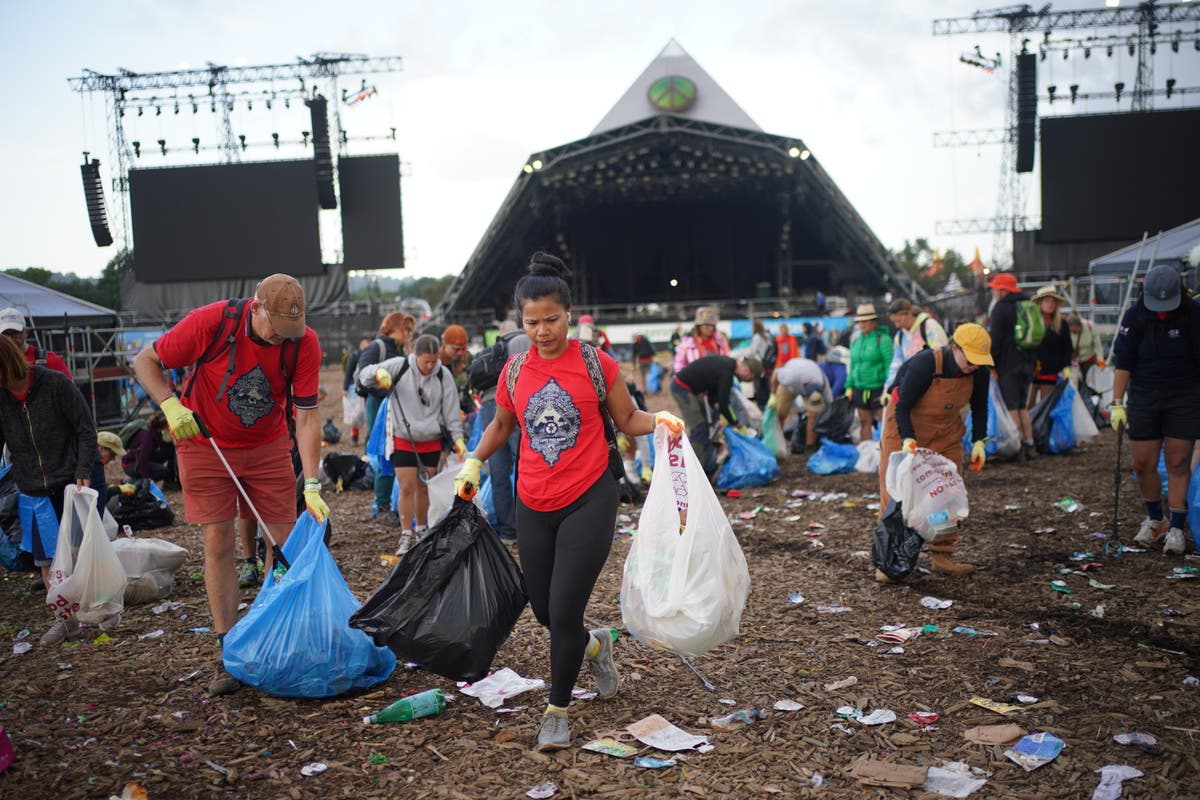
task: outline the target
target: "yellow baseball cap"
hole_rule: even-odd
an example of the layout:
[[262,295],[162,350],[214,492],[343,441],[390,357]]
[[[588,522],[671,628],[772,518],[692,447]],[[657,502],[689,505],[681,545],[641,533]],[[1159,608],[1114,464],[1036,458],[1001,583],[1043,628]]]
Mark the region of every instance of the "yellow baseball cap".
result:
[[991,339],[986,329],[976,323],[963,323],[956,328],[953,335],[953,340],[963,351],[968,362],[975,365],[994,366],[994,361],[990,353]]

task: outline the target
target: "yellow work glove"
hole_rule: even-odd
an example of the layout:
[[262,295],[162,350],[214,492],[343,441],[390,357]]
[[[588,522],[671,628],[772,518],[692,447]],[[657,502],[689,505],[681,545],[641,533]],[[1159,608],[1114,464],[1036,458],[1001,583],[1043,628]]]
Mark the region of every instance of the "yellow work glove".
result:
[[175,440],[182,440],[195,437],[200,435],[200,429],[191,410],[183,406],[177,397],[169,396],[159,404],[162,411],[167,420],[168,426]]
[[968,467],[970,471],[978,472],[982,470],[986,461],[985,440],[977,440],[972,446],[970,463]]
[[378,368],[375,373],[376,385],[380,388],[386,390],[390,390],[393,384],[391,375],[385,368]]
[[913,438],[905,438],[902,443],[902,450],[909,453],[915,453],[918,447],[917,441]]
[[852,399],[854,389],[847,387],[844,394],[847,399]]
[[321,496],[320,491],[320,486],[316,479],[309,479],[305,481],[305,488],[303,493],[306,507],[307,509],[319,523],[323,523],[329,515],[330,509]]
[[880,401],[881,407],[886,407],[890,403],[891,399],[891,394],[885,391],[881,394]]
[[1067,366],[1062,370],[1062,374],[1065,380],[1070,380],[1072,373],[1071,367]]
[[137,485],[130,483],[119,484],[119,489],[122,494],[127,495],[132,495],[136,493],[137,489]]
[[1110,424],[1114,431],[1118,431],[1120,427],[1127,425],[1126,411],[1122,401],[1113,401],[1110,410]]
[[652,475],[652,469],[648,466],[642,466],[640,473],[641,481],[642,479],[643,484],[649,485],[651,481]]
[[482,462],[472,455],[468,455],[454,482],[456,495],[466,501],[472,501],[479,487]]
[[777,408],[777,398],[773,393],[767,403],[767,408],[773,409]]
[[454,440],[454,452],[460,457],[465,457],[467,452],[467,447],[464,438],[460,437]]
[[666,426],[672,435],[680,435],[684,430],[684,424],[682,420],[669,412],[663,411],[656,412],[653,417],[655,427],[661,424]]

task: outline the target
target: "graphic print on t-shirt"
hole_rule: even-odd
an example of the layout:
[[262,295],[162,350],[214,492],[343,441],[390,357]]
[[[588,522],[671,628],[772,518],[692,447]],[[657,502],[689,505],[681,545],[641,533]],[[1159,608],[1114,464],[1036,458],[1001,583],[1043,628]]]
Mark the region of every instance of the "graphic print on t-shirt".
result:
[[546,384],[529,398],[524,415],[525,425],[531,449],[541,455],[548,466],[554,466],[562,453],[575,445],[580,428],[581,416],[569,393],[565,391],[555,379],[551,378]]
[[270,383],[260,364],[240,377],[228,390],[228,407],[240,420],[245,427],[250,428],[259,420],[267,416],[274,407]]

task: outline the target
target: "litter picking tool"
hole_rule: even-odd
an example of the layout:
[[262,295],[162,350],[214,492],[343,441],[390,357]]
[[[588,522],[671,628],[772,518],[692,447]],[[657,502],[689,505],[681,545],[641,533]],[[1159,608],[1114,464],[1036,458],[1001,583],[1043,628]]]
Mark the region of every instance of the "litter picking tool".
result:
[[715,687],[691,662],[686,656],[679,655],[680,660],[698,677],[706,689],[711,692],[715,692],[716,691]]
[[250,509],[258,523],[260,531],[269,543],[271,547],[273,558],[286,571],[290,569],[290,564],[283,555],[281,549],[273,537],[269,529],[249,497],[245,489],[228,462],[222,451],[198,415],[193,410],[193,415],[202,436],[207,438],[238,490],[242,498]]
[[1118,425],[1117,434],[1117,442],[1116,465],[1114,477],[1114,506],[1112,526],[1110,536],[1105,545],[1105,554],[1115,558],[1121,555],[1123,548],[1118,534],[1119,516],[1119,494],[1122,481],[1121,464],[1121,455],[1125,425],[1123,423]]

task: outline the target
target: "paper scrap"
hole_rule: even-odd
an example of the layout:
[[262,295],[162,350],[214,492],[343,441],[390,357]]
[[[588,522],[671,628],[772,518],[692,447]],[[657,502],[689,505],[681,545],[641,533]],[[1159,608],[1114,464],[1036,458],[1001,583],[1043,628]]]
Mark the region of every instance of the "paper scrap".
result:
[[870,759],[862,759],[854,764],[849,774],[863,784],[899,788],[909,788],[922,785],[926,780],[927,767],[904,765]]
[[705,737],[688,733],[677,727],[656,713],[627,726],[627,730],[638,740],[654,748],[670,752],[699,749],[709,744]]
[[1100,774],[1101,778],[1092,796],[1092,800],[1115,800],[1121,796],[1124,781],[1144,776],[1141,771],[1131,766],[1125,765],[1107,765],[1094,771]]
[[589,742],[582,747],[583,750],[600,753],[613,756],[620,758],[625,758],[633,755],[637,752],[638,748],[623,743],[611,738],[604,738]]
[[541,679],[524,678],[510,668],[505,667],[479,681],[461,688],[463,694],[477,698],[486,706],[494,709],[502,705],[507,699],[528,691],[544,688],[545,682]]
[[830,692],[837,691],[854,685],[858,683],[858,678],[854,676],[850,676],[845,679],[825,684],[824,687],[825,691]]
[[964,732],[964,738],[973,743],[990,746],[995,745],[1006,745],[1015,742],[1025,735],[1026,731],[1018,725],[1010,723],[1006,724],[975,726]]
[[1042,732],[1022,737],[1013,747],[1005,751],[1004,755],[1029,773],[1054,760],[1061,752],[1065,745],[1063,741],[1053,734],[1048,732]]
[[1006,715],[1016,713],[1022,710],[1020,707],[994,701],[986,698],[974,697],[969,700],[971,704],[976,705],[999,714]]
[[885,709],[877,709],[868,714],[857,718],[858,722],[863,725],[872,726],[894,722],[897,718],[895,712]]
[[966,798],[986,783],[986,778],[974,776],[983,772],[962,762],[947,762],[942,767],[929,766],[923,787],[924,791],[953,798]]

